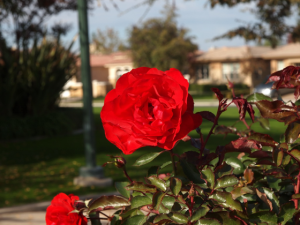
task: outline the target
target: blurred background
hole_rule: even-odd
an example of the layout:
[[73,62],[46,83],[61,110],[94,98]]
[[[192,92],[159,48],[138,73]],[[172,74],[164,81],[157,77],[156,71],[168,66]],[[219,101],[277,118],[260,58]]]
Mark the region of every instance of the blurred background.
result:
[[[216,111],[216,101],[210,87],[217,87],[229,98],[233,97],[227,87],[227,78],[233,82],[237,95],[247,95],[255,91],[274,97],[284,93],[273,92],[270,85],[265,85],[266,79],[271,73],[290,65],[300,66],[300,26],[299,19],[300,1],[294,0],[279,1],[275,0],[159,0],[90,0],[87,5],[88,25],[85,29],[89,31],[88,44],[90,73],[81,72],[82,62],[79,37],[78,0],[0,0],[0,175],[0,207],[12,206],[52,199],[59,192],[71,193],[81,195],[114,191],[113,185],[88,185],[84,187],[73,182],[80,174],[80,168],[87,165],[84,122],[85,108],[88,104],[93,106],[92,117],[94,141],[93,147],[95,163],[100,165],[109,160],[109,155],[122,155],[118,149],[106,140],[99,115],[106,94],[114,88],[119,77],[134,68],[142,66],[155,67],[161,70],[167,70],[172,67],[179,69],[190,84],[189,92],[193,95],[197,111]],[[131,166],[138,157],[148,151],[159,151],[152,148],[144,148],[131,155],[125,156],[128,164],[128,172],[134,180],[142,180],[147,173],[146,167],[138,170]],[[235,123],[238,113],[236,109],[231,108],[221,117],[220,124],[229,126]],[[123,173],[112,166],[104,168],[104,176],[115,181],[124,181]],[[237,137],[229,134],[226,139],[219,135],[214,135],[208,144],[208,148],[214,150],[217,145],[224,144]],[[87,76],[90,83],[90,97],[83,105],[84,91],[82,82]],[[275,138],[280,138],[275,130],[282,129],[283,125],[273,122],[269,134]],[[201,125],[204,136],[209,130],[211,124],[205,122]],[[193,150],[187,143],[180,143],[178,149]],[[162,154],[153,164],[159,165],[167,155]],[[196,136],[197,132],[192,132],[191,136]],[[263,128],[253,126],[258,130]]]

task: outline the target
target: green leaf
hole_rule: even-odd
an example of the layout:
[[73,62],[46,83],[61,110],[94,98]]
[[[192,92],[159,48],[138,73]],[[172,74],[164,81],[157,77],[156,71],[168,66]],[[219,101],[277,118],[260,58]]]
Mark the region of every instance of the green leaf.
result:
[[162,203],[167,209],[171,210],[175,202],[175,198],[171,196],[165,196],[162,201]]
[[128,182],[115,182],[115,187],[118,192],[123,196],[127,198],[130,198],[130,191],[126,190],[125,187],[131,183]]
[[213,219],[207,219],[203,218],[205,219],[201,219],[197,221],[195,221],[197,222],[193,224],[195,225],[222,225],[217,221],[219,220]]
[[148,170],[148,177],[149,177],[153,175],[157,176],[159,168],[159,166],[151,166]]
[[181,190],[182,185],[182,181],[180,179],[173,177],[172,177],[170,181],[170,188],[173,194],[177,196]]
[[112,196],[102,196],[98,198],[91,202],[88,208],[89,212],[93,210],[103,210],[107,208],[119,208],[125,206],[129,206],[131,205],[130,201],[120,196],[110,195]]
[[152,176],[148,177],[148,179],[151,183],[153,185],[162,191],[166,191],[166,185],[165,181],[164,181],[160,179],[156,176]]
[[187,224],[188,222],[188,218],[184,215],[180,213],[176,212],[170,212],[168,215],[169,218],[173,221],[180,224]]
[[166,193],[160,192],[156,192],[153,196],[152,202],[154,209],[158,210],[159,209],[163,199],[165,197]]
[[235,177],[237,176],[231,175],[226,175],[222,177],[218,179],[217,178],[217,183],[215,187],[215,189],[225,188],[227,187],[231,187],[239,183],[239,180]]
[[233,199],[231,194],[227,192],[224,192],[216,191],[211,195],[210,194],[209,199],[213,199],[220,203],[221,203],[221,205],[227,208],[229,208],[235,210],[242,211],[242,209],[241,205],[239,201]]
[[212,172],[211,167],[210,169],[209,167],[201,171],[202,173],[202,178],[207,181],[207,186],[212,189],[214,188],[215,184],[215,175],[213,171]]
[[234,190],[231,191],[232,197],[234,199],[235,199],[245,194],[255,194],[255,192],[251,189],[248,187],[235,187]]
[[291,151],[290,150],[290,154],[296,161],[300,162],[300,151],[295,149]]
[[265,118],[261,117],[259,118],[258,119],[259,123],[261,127],[267,130],[270,130],[270,127],[269,120]]
[[245,168],[244,164],[237,158],[235,157],[229,157],[231,158],[227,158],[225,161],[227,164],[234,168],[233,173],[237,175],[242,174],[244,172]]
[[138,158],[134,164],[132,165],[135,166],[139,166],[144,165],[152,161],[153,160],[162,153],[165,151],[160,151],[162,152],[154,152],[148,153]]
[[259,212],[252,214],[249,215],[249,221],[253,223],[261,223],[265,222],[269,225],[277,225],[277,217],[275,213],[274,212],[266,211],[263,211]]
[[270,200],[272,202],[273,208],[275,213],[279,213],[279,207],[280,207],[278,198],[277,197],[273,191],[267,188],[263,187],[264,192]]
[[208,208],[210,207],[204,206],[201,207],[193,214],[191,218],[191,222],[193,222],[199,220],[200,218],[205,216],[210,209]]
[[292,199],[295,199],[300,200],[300,194],[293,194],[292,197]]
[[146,222],[147,218],[147,216],[141,215],[136,215],[132,217],[130,217],[125,221],[126,222],[122,224],[126,225],[142,225]]
[[250,95],[245,99],[250,103],[250,102],[253,103],[254,103],[258,101],[263,100],[273,101],[272,98],[271,98],[260,93],[254,93]]
[[167,215],[163,214],[160,214],[156,216],[153,221],[154,224],[160,223],[161,224],[166,223],[171,221],[171,220]]
[[137,196],[133,198],[132,197],[131,203],[131,207],[132,209],[141,207],[142,206],[146,205],[150,205],[152,204],[152,200],[150,199],[148,198],[150,197],[144,196]]
[[297,120],[289,124],[285,132],[285,139],[287,143],[292,143],[296,140],[297,140],[300,133],[300,121]]
[[280,212],[278,216],[278,223],[282,224],[280,225],[284,225],[288,222],[291,221],[295,213],[299,211],[300,210],[296,210],[293,202],[289,202],[287,203],[282,205],[280,209]]
[[145,184],[142,182],[135,182],[125,187],[126,190],[133,191],[139,191],[144,192],[155,193],[156,191],[156,187],[152,185]]
[[182,167],[184,174],[188,177],[190,181],[192,181],[197,184],[201,184],[206,182],[200,178],[200,174],[199,171],[195,168],[196,167],[190,164],[186,161],[184,160],[180,160],[180,163]]
[[208,212],[205,217],[205,219],[207,218],[214,219],[218,220],[222,225],[241,225],[241,221],[237,219],[231,218],[229,214],[229,212],[225,212],[223,211],[221,212]]
[[169,161],[164,163],[159,167],[162,168],[163,168],[173,163],[171,162],[173,161]]

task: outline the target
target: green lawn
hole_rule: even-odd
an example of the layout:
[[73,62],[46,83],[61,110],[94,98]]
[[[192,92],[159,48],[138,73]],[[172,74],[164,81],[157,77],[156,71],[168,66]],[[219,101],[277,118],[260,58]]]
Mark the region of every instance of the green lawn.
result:
[[[80,167],[85,165],[83,142],[83,134],[73,135],[47,138],[42,140],[11,142],[0,142],[1,153],[0,162],[0,207],[9,206],[52,199],[58,192],[73,193],[78,195],[114,191],[113,187],[103,189],[95,187],[83,188],[73,185],[73,178],[77,176]],[[106,155],[121,155],[121,151],[105,139],[104,133],[99,116],[100,108],[94,108],[95,121],[96,127],[97,162],[100,166],[110,158]],[[124,156],[128,164],[128,173],[133,179],[142,180],[146,174],[148,165],[161,165],[165,158],[169,159],[169,154],[165,153],[158,157],[155,161],[150,164],[137,169],[136,167],[131,166],[136,159],[146,152],[153,151],[161,151],[157,148],[146,147],[138,150],[133,154]],[[213,150],[219,145],[225,144],[237,137],[233,135],[228,135],[225,140],[222,135],[213,135],[208,143],[207,148]],[[219,123],[225,125],[232,125],[236,122],[238,115],[236,108],[229,108],[221,117]],[[113,178],[114,181],[125,180],[121,171],[110,165],[105,168],[105,176]],[[267,132],[278,141],[279,139],[278,132],[285,128],[283,125],[273,121],[271,124],[271,130]],[[181,152],[195,149],[188,143],[180,142],[173,151],[177,152]],[[207,134],[212,124],[212,123],[205,120],[201,126],[203,134]],[[216,112],[216,108],[196,108],[195,111],[209,111]],[[259,132],[264,132],[257,123],[252,127]],[[237,125],[239,129],[244,129],[244,125],[240,121]],[[195,137],[198,135],[195,131],[190,134]],[[172,168],[165,168],[167,170]]]

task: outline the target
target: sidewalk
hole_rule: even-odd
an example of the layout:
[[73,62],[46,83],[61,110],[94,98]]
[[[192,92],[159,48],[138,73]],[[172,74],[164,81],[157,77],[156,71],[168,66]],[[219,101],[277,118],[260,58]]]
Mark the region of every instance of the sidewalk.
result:
[[[47,207],[50,205],[50,201],[46,201],[48,202],[43,202],[30,204],[19,206],[3,208],[0,208],[0,225],[45,225],[45,216]],[[99,197],[102,195],[118,195],[118,193],[116,192],[113,192],[109,193],[105,193],[97,195],[93,195],[79,196],[81,200],[95,198]],[[113,210],[108,210],[104,212],[109,215],[113,214]],[[103,222],[102,223],[103,225],[107,225],[107,223]]]

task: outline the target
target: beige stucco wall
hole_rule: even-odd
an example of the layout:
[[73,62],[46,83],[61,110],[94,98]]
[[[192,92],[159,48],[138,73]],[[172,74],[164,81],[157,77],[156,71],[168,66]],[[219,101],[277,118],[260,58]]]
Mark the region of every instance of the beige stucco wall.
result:
[[284,67],[290,66],[291,65],[295,65],[295,63],[300,63],[300,58],[288,58],[286,59],[277,59],[271,60],[270,67],[271,73],[273,73],[277,71],[278,69],[278,61],[283,61]]
[[124,63],[122,64],[114,64],[106,65],[108,69],[108,74],[109,72],[108,79],[109,83],[115,88],[118,77],[117,76],[117,71],[120,70],[124,72],[124,74],[126,70],[129,71],[131,71],[133,68],[133,64],[131,63]]
[[91,67],[91,79],[92,81],[95,80],[103,82],[108,82],[108,68],[106,68],[102,66],[100,67]]

